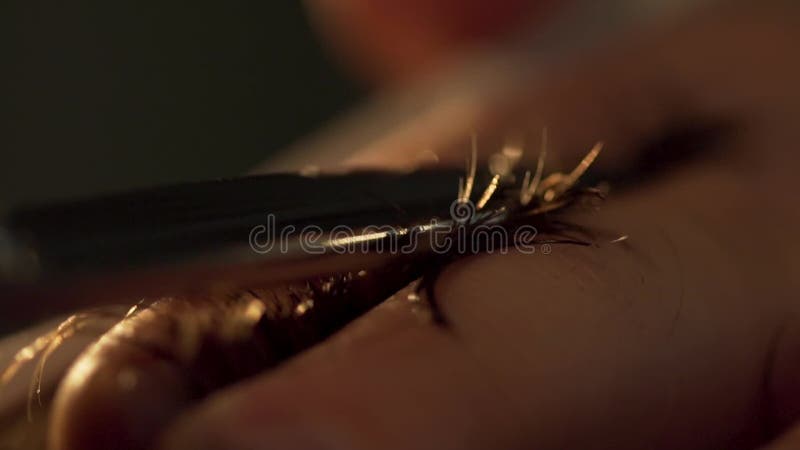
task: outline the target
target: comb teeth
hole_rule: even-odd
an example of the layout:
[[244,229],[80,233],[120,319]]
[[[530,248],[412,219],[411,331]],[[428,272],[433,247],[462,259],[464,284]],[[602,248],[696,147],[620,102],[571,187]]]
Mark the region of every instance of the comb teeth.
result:
[[402,225],[429,218],[446,211],[453,198],[452,188],[458,176],[457,170],[428,170],[407,174],[380,172],[363,172],[334,176],[305,177],[298,175],[270,175],[170,186],[15,211],[7,219],[5,232],[0,235],[0,266],[4,280],[26,280],[40,271],[42,276],[120,269],[186,261],[205,257],[232,246],[247,246],[250,230],[263,223],[268,214],[275,215],[277,227],[314,225],[326,229],[339,225],[358,228],[370,225]]

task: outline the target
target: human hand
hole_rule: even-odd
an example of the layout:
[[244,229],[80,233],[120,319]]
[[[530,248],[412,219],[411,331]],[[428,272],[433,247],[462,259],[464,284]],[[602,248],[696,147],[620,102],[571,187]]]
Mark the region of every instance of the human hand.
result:
[[[800,112],[800,96],[793,87],[800,74],[800,62],[792,56],[798,37],[794,6],[779,4],[731,6],[617,48],[604,50],[590,61],[553,76],[546,90],[535,88],[509,106],[504,116],[537,129],[547,124],[553,144],[566,151],[582,152],[598,139],[607,141],[606,166],[623,172],[642,156],[642,145],[686,124],[723,121],[736,126],[715,143],[707,142],[697,159],[614,193],[598,213],[576,216],[578,223],[631,237],[624,243],[586,247],[559,246],[549,255],[487,255],[456,262],[443,273],[435,287],[436,300],[449,322],[446,329],[418,319],[406,302],[392,299],[329,340],[277,370],[219,392],[180,419],[165,435],[164,448],[218,449],[297,448],[363,449],[604,448],[750,448],[767,443],[795,421],[800,413],[799,362],[800,330],[796,317],[797,243],[791,240],[800,220],[790,200],[798,157],[789,149],[800,133],[794,124]],[[463,42],[457,35],[424,56],[433,66]],[[386,165],[409,158],[405,148],[360,156]],[[409,55],[406,64],[376,47],[373,61],[400,61],[412,77],[417,58]],[[373,11],[362,24],[368,30],[391,25]],[[366,7],[358,2],[327,3],[328,7]],[[789,434],[775,449],[799,445]],[[443,153],[443,159],[463,156]]]

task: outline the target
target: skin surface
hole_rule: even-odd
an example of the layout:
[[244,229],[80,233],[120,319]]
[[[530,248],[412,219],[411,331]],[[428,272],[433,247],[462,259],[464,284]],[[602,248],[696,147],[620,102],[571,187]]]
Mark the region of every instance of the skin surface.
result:
[[[705,146],[703,155],[690,163],[659,168],[660,173],[626,189],[616,190],[599,211],[580,214],[573,221],[629,239],[618,244],[599,239],[596,247],[556,246],[550,255],[484,255],[453,263],[438,280],[434,292],[450,327],[438,327],[414,314],[412,305],[398,299],[388,301],[325,342],[275,370],[217,392],[164,429],[160,444],[163,449],[468,449],[668,449],[753,449],[776,439],[770,449],[798,448],[800,435],[790,427],[800,416],[800,311],[796,232],[800,219],[793,197],[799,156],[791,149],[800,138],[800,94],[795,85],[800,76],[798,10],[787,2],[724,8],[597,54],[578,67],[570,67],[553,76],[547,90],[535,88],[494,112],[496,122],[525,124],[535,131],[548,124],[552,141],[566,159],[576,157],[601,138],[608,144],[600,167],[625,171],[640,154],[643,144],[670,131],[675,123],[723,119],[736,125],[727,138]],[[478,20],[443,14],[453,2],[433,0],[430,7],[415,9],[415,20],[398,20],[397,3],[310,1],[333,22],[350,12],[347,34],[334,22],[325,26],[349,58],[364,61],[356,69],[392,83],[420,76],[401,67],[430,67],[411,56],[401,58],[380,46],[354,45],[352,35],[385,27],[396,35],[410,35],[414,26],[432,27],[446,20]],[[445,64],[459,46],[474,45],[473,35],[447,34],[447,46],[435,32],[416,34],[425,62]],[[410,153],[401,145],[359,156],[361,161],[402,167]],[[541,3],[510,1],[507,7],[537,11]],[[517,14],[490,19],[514,28]],[[463,152],[442,152],[441,159],[461,160]],[[474,29],[468,24],[442,24],[443,29]],[[481,41],[497,34],[480,32]],[[477,124],[480,132],[493,124]]]
[[[391,301],[330,340],[276,371],[216,394],[180,420],[165,434],[164,449],[309,449],[654,448],[754,448],[771,440],[798,417],[798,301],[797,231],[800,219],[790,200],[799,159],[790,148],[800,137],[796,123],[800,102],[795,84],[800,72],[793,50],[799,40],[795,6],[775,3],[718,10],[671,30],[598,55],[594,63],[560,75],[550,90],[533,92],[508,109],[510,113],[548,123],[558,148],[583,149],[599,137],[609,141],[605,164],[623,169],[637,154],[638,144],[661,133],[679,118],[725,117],[737,121],[736,133],[694,164],[662,169],[665,173],[632,189],[619,191],[596,213],[581,221],[631,237],[626,243],[595,248],[557,247],[550,256],[491,255],[458,262],[448,269],[436,285],[436,294],[453,327],[448,331],[416,320],[405,304]],[[390,165],[406,158],[400,149],[366,156]],[[800,444],[790,432],[771,448],[792,448]]]

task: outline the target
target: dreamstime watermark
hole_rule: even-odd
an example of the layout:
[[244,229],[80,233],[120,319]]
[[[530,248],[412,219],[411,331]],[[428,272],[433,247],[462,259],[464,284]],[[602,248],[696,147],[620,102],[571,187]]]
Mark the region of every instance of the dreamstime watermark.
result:
[[479,211],[471,201],[456,201],[451,204],[449,220],[431,219],[428,223],[411,227],[400,227],[388,225],[376,226],[372,225],[356,229],[342,224],[326,230],[316,225],[309,225],[299,228],[293,225],[278,226],[275,214],[267,214],[265,223],[251,228],[249,236],[249,245],[254,252],[261,254],[278,252],[284,254],[296,251],[312,254],[336,253],[340,254],[371,253],[413,254],[420,250],[429,250],[438,254],[508,253],[510,249],[527,254],[539,252],[549,254],[551,250],[550,245],[545,243],[540,245],[536,242],[537,229],[530,225],[522,225],[512,228],[499,224],[502,214],[495,211]]

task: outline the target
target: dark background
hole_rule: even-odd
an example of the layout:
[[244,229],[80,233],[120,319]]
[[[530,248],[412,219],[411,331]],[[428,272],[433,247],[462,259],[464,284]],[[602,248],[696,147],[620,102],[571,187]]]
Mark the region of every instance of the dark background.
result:
[[77,196],[169,182],[186,181],[239,174],[257,162],[351,106],[362,93],[340,73],[334,61],[326,57],[299,1],[222,1],[211,4],[196,1],[108,0],[0,0],[0,213],[18,203]]

